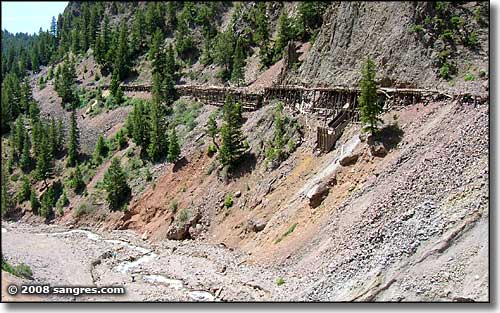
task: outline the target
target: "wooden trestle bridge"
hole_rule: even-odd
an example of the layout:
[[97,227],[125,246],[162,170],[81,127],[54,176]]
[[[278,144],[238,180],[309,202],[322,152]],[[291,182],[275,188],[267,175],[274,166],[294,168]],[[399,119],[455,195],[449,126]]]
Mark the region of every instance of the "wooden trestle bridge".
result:
[[[268,87],[252,93],[245,88],[192,85],[176,85],[177,95],[191,97],[202,103],[218,106],[222,106],[228,95],[232,95],[235,101],[241,103],[244,110],[249,111],[256,110],[274,100],[281,101],[294,112],[313,115],[323,120],[323,127],[318,127],[317,136],[317,146],[324,152],[330,151],[342,133],[343,129],[352,121],[357,121],[358,117],[357,100],[360,92],[359,88],[335,87],[317,87],[309,88],[301,86],[287,85]],[[436,90],[420,89],[380,88],[377,91],[380,100],[384,105],[385,110],[423,102],[446,100],[452,101],[456,100],[465,104],[481,104],[486,102],[490,99],[467,93],[451,95]],[[151,92],[151,86],[145,85],[121,85],[123,92]],[[109,89],[109,86],[101,86],[102,90]]]

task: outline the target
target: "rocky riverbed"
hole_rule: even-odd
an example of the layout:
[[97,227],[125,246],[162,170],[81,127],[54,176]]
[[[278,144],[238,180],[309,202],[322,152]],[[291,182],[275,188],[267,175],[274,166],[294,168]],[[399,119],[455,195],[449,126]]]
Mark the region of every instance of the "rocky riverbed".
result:
[[[124,286],[127,294],[110,296],[106,295],[58,296],[55,295],[42,296],[42,300],[53,301],[191,301],[235,301],[270,300],[281,288],[275,283],[276,278],[285,275],[278,270],[246,264],[246,255],[229,249],[221,245],[212,245],[191,241],[166,241],[154,244],[141,239],[131,231],[115,231],[104,233],[97,233],[80,229],[69,229],[53,225],[36,225],[2,222],[2,253],[6,260],[13,264],[27,263],[33,271],[33,281],[25,280],[24,284],[49,284],[53,286]],[[4,283],[2,289],[7,287]]]

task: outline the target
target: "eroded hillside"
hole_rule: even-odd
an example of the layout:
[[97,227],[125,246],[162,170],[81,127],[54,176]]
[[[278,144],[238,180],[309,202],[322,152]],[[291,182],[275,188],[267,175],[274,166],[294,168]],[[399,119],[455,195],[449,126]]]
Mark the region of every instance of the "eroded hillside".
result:
[[[16,202],[5,216],[8,243],[2,245],[3,254],[10,262],[31,264],[35,281],[105,285],[120,281],[130,290],[130,300],[149,301],[489,301],[489,98],[488,47],[489,7],[483,2],[329,2],[307,7],[295,2],[269,2],[262,6],[255,2],[176,5],[179,11],[172,13],[171,7],[141,3],[97,5],[96,16],[104,16],[116,33],[115,44],[119,47],[119,28],[130,27],[130,65],[119,85],[138,87],[125,93],[121,103],[112,88],[118,77],[113,47],[103,58],[91,43],[86,51],[72,51],[85,40],[72,42],[65,59],[29,73],[29,84],[43,120],[53,117],[62,121],[66,139],[71,129],[71,113],[74,109],[79,133],[79,165],[67,165],[68,143],[54,160],[47,178],[38,179],[34,148],[32,173],[20,168],[11,136],[2,136],[2,166],[10,161],[9,195],[16,199],[27,177],[33,194],[42,201],[54,185],[64,192],[67,202],[55,204],[47,216],[42,216],[29,197]],[[361,65],[368,55],[375,61],[377,87],[389,87],[377,94],[385,103],[376,144],[363,132],[356,104],[330,99],[325,108],[314,95],[296,98],[292,92],[279,99],[265,97],[268,88],[358,87],[362,76]],[[210,90],[248,92],[263,101],[243,111],[237,104],[208,103],[198,94],[168,98],[165,92],[192,85]],[[116,158],[130,189],[130,196],[119,209],[111,209],[106,179]],[[68,62],[74,63],[77,104],[71,109],[62,101],[56,80],[51,73]],[[223,163],[223,147],[230,138],[240,137],[241,155],[234,166]],[[172,147],[157,139],[165,154],[155,160],[152,156],[156,120],[161,139],[178,142],[181,153],[170,160]],[[317,140],[320,127],[341,135],[330,150],[324,151]],[[87,6],[71,1],[63,16],[85,19]],[[136,23],[144,12],[147,27],[134,48]],[[19,110],[29,136],[33,134],[31,112]],[[242,131],[229,136],[228,115],[237,119]],[[328,125],[350,109],[344,126],[332,130]],[[15,246],[24,233],[39,237],[43,244],[28,240]],[[55,276],[60,261],[75,267]],[[61,251],[53,255],[42,248],[60,244]],[[98,140],[104,142],[106,152],[100,155],[95,152]],[[262,37],[262,16],[267,19],[267,36]],[[84,188],[73,187],[78,172]],[[228,40],[230,54],[218,47]],[[396,90],[390,88],[407,88],[398,99]],[[55,264],[54,270],[44,265],[46,259]],[[169,52],[175,60],[168,71]],[[77,256],[77,262],[66,259],[69,254]],[[2,282],[15,279],[3,274]],[[87,267],[75,269],[80,261]],[[185,27],[175,23],[186,19]],[[164,81],[157,77],[165,71]]]

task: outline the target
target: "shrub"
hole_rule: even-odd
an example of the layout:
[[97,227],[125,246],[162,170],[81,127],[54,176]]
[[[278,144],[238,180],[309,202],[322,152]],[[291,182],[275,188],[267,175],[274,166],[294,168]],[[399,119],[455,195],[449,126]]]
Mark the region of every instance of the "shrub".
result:
[[447,29],[440,35],[440,38],[444,41],[454,42],[453,41],[453,32],[451,30]]
[[21,263],[17,266],[13,266],[6,261],[5,261],[2,256],[2,270],[3,270],[12,274],[19,277],[24,277],[30,279],[32,279],[32,271],[30,267],[26,264],[25,263]]
[[279,277],[278,279],[277,277],[276,283],[279,287],[280,286],[284,284],[285,282],[283,278]]
[[471,32],[466,38],[466,45],[469,47],[474,48],[478,46],[479,42],[478,36],[477,36],[476,32]]
[[467,73],[464,78],[464,81],[474,81],[475,79],[474,75],[471,73]]
[[186,222],[188,220],[189,214],[189,210],[186,208],[182,209],[179,215],[179,218],[181,222]]
[[446,79],[450,79],[451,77],[451,67],[449,63],[447,62],[446,62],[441,66],[439,74],[441,78]]
[[424,31],[424,29],[422,25],[417,24],[412,26],[411,25],[410,31],[416,33],[423,33]]
[[228,193],[230,194],[227,194],[224,201],[224,205],[226,208],[230,208],[233,204],[232,194]]
[[178,208],[178,204],[177,200],[173,200],[170,205],[170,208],[171,212],[175,214],[176,213]]
[[217,152],[217,148],[216,147],[214,144],[210,144],[207,149],[207,155],[211,157],[212,156]]
[[94,210],[94,208],[86,203],[83,203],[75,209],[74,213],[75,217],[80,217],[87,214],[92,213]]

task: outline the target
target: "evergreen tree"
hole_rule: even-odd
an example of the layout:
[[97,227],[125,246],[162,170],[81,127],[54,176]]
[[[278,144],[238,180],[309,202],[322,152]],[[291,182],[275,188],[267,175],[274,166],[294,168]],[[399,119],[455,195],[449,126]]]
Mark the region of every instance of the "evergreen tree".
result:
[[23,142],[23,148],[20,160],[20,166],[23,172],[27,173],[30,171],[32,163],[30,153],[30,142],[28,133],[26,131],[25,136],[25,138]]
[[124,79],[128,73],[130,65],[129,62],[130,58],[127,35],[127,28],[125,22],[126,21],[122,21],[119,32],[116,52],[114,59],[114,69],[118,71],[118,78],[120,81]]
[[221,72],[223,79],[227,79],[227,76],[231,73],[231,69],[233,57],[234,47],[234,36],[231,30],[227,30],[227,31],[219,33],[215,39],[214,50],[213,54],[214,62],[218,65],[223,67]]
[[177,79],[176,71],[177,71],[175,58],[174,54],[174,50],[171,43],[167,46],[166,53],[166,57],[164,75],[166,76],[170,75],[172,79],[172,80],[176,81]]
[[85,183],[83,180],[83,176],[79,165],[78,164],[75,168],[75,171],[74,171],[69,184],[72,189],[78,194],[80,194],[85,188]]
[[29,114],[31,121],[35,121],[39,120],[40,112],[40,110],[35,100],[30,103],[29,110]]
[[58,119],[56,130],[56,152],[59,153],[63,151],[64,141],[64,133],[63,124],[61,119]]
[[17,197],[18,199],[18,203],[21,203],[25,201],[30,199],[30,197],[31,189],[29,180],[27,176],[23,176],[22,180],[21,181],[21,188],[19,192]]
[[28,78],[25,78],[22,85],[21,90],[20,107],[20,111],[24,112],[28,112],[30,104],[33,100],[33,97],[31,87],[29,84]]
[[41,142],[39,147],[39,151],[36,160],[35,178],[39,181],[45,181],[50,175],[52,167],[51,164],[50,146],[48,141],[48,137],[46,134],[42,134],[41,138]]
[[103,136],[101,135],[99,135],[93,155],[93,160],[95,164],[99,164],[102,162],[102,158],[106,156],[108,151],[108,148],[105,141]]
[[15,154],[19,156],[22,154],[26,130],[24,124],[23,119],[21,116],[17,118],[16,123],[14,135],[14,144]]
[[282,12],[278,20],[278,34],[276,42],[274,48],[274,62],[282,58],[283,51],[291,37],[291,28],[290,21],[286,12]]
[[122,104],[124,101],[124,95],[119,83],[119,72],[116,68],[113,72],[110,88],[110,93],[113,98],[114,102],[118,105]]
[[131,195],[131,190],[127,182],[126,176],[121,167],[120,162],[117,158],[113,158],[107,172],[105,173],[103,181],[104,187],[108,194],[107,197],[108,202],[112,211],[116,210],[121,208],[124,203],[128,201]]
[[181,153],[177,135],[176,132],[175,127],[172,127],[172,129],[169,135],[168,146],[168,151],[167,160],[172,163],[175,163],[178,159]]
[[56,158],[58,154],[59,150],[58,144],[57,139],[58,141],[57,128],[56,123],[54,118],[52,117],[49,125],[48,126],[48,138],[50,149],[50,153],[52,157],[52,158]]
[[10,210],[12,207],[12,203],[10,199],[11,199],[9,192],[9,182],[7,174],[5,173],[5,169],[3,165],[1,168],[1,200],[0,198],[1,204],[1,215],[2,217],[6,215]]
[[40,210],[39,212],[41,217],[48,218],[52,212],[55,202],[54,195],[54,191],[52,186],[50,186],[47,190],[41,197],[41,204]]
[[360,89],[361,89],[359,98],[360,116],[360,121],[364,124],[363,131],[369,131],[371,135],[375,135],[377,131],[377,124],[383,121],[377,116],[384,111],[382,103],[378,100],[377,91],[375,80],[376,71],[374,62],[369,56],[364,63],[362,73],[362,78],[360,84]]
[[243,83],[244,79],[244,56],[240,41],[240,39],[238,39],[236,45],[235,52],[233,60],[233,65],[231,77],[231,81],[235,82],[239,86],[242,81]]
[[67,166],[71,167],[75,166],[78,158],[79,144],[79,130],[77,124],[76,118],[76,114],[75,110],[73,110],[71,115],[70,126],[69,140],[68,147],[68,153]]
[[34,189],[31,189],[30,194],[30,203],[33,214],[39,214],[40,203],[37,197],[36,193]]
[[142,52],[144,43],[145,33],[145,21],[143,11],[142,9],[138,8],[136,11],[132,28],[131,37],[131,51],[134,56],[138,55]]
[[215,140],[215,138],[219,131],[215,118],[214,114],[211,114],[209,117],[207,124],[206,131],[207,135],[211,137],[213,143],[218,149],[218,146]]
[[234,103],[232,96],[227,96],[223,109],[223,125],[220,131],[222,139],[222,145],[219,154],[221,164],[225,166],[229,166],[230,169],[234,167],[244,152],[243,141],[243,137],[241,129],[242,124],[240,108],[238,110],[238,105]]
[[149,135],[150,142],[148,148],[148,154],[151,160],[158,161],[165,156],[167,146],[165,140],[165,130],[163,126],[163,113],[161,108],[161,104],[157,102],[153,102],[150,112],[150,137]]

